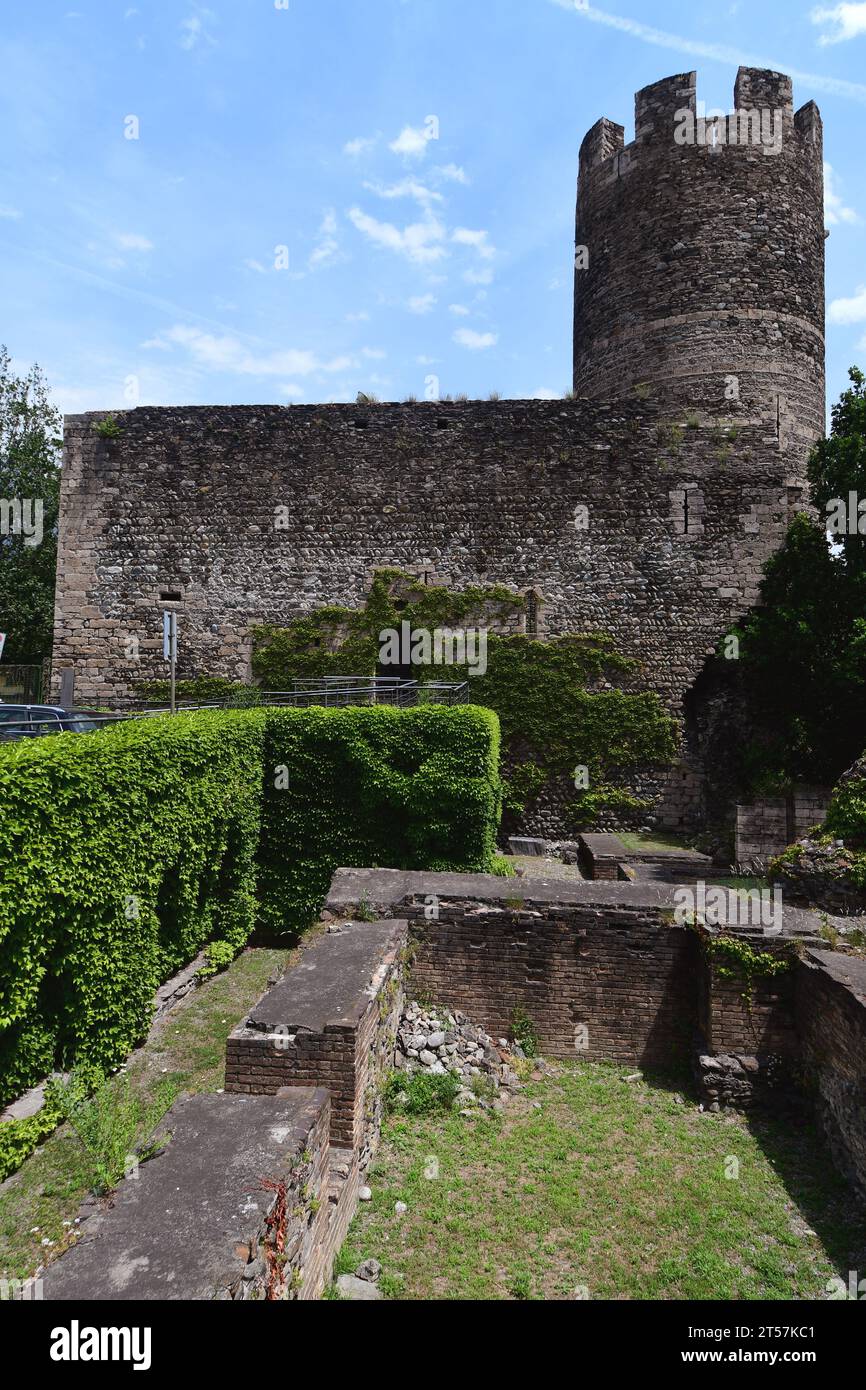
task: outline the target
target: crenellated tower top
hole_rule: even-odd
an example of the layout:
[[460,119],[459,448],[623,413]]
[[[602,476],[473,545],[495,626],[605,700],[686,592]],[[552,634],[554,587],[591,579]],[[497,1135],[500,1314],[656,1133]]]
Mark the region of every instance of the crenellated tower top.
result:
[[699,98],[695,72],[677,74],[649,85],[635,95],[635,139],[626,145],[624,127],[604,117],[589,130],[581,145],[576,218],[574,388],[578,395],[615,398],[634,391],[655,396],[673,412],[735,421],[765,420],[801,463],[824,427],[824,239],[821,117],[813,101],[794,113],[792,81],[785,73],[741,67],[737,74],[732,111],[707,111]]

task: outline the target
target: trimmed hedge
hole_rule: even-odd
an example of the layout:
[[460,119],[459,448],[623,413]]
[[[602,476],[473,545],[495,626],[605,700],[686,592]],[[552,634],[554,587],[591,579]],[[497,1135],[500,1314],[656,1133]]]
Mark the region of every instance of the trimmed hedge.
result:
[[69,735],[0,746],[0,1105],[14,1098],[59,1063],[84,1062],[106,1071],[118,1065],[147,1030],[158,985],[208,944],[213,967],[225,965],[246,942],[259,916],[277,931],[301,929],[313,920],[337,865],[470,870],[492,868],[500,806],[498,720],[486,709],[429,706],[408,710],[388,708],[218,710],[124,723],[90,735]]
[[156,987],[213,940],[240,949],[256,922],[255,856],[259,839],[264,718],[256,712],[219,712],[122,724],[93,735],[67,735],[3,746],[0,758],[0,1101],[7,1102],[43,1076],[58,1060],[83,1059],[105,1069],[117,1066],[147,1030]]
[[270,929],[285,931],[304,927],[318,910],[337,866],[373,866],[451,871],[492,871],[501,805],[499,773],[499,721],[491,711],[471,706],[448,707],[429,705],[400,711],[392,707],[268,709],[265,744],[265,790],[260,858],[262,914]]

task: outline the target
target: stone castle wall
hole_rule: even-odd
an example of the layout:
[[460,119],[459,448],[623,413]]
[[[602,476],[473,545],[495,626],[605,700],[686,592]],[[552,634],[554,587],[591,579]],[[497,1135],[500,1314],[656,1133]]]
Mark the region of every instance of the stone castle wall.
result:
[[[755,600],[761,565],[778,545],[802,492],[788,482],[776,432],[761,425],[744,426],[733,441],[713,426],[674,429],[653,402],[575,400],[282,407],[139,408],[119,415],[120,436],[106,439],[96,432],[99,414],[66,418],[53,672],[57,689],[64,667],[74,667],[77,703],[100,700],[122,704],[138,681],[163,678],[162,609],[174,606],[179,614],[179,678],[205,673],[249,679],[252,624],[282,624],[327,602],[361,606],[376,567],[427,568],[434,581],[459,589],[472,584],[504,584],[518,593],[539,590],[543,634],[608,630],[624,653],[641,661],[644,678],[676,708],[726,627]],[[587,507],[588,530],[574,525],[579,507]]]
[[[121,413],[117,437],[99,435],[100,414],[67,417],[61,497],[52,695],[73,671],[76,703],[130,704],[138,682],[164,678],[161,611],[175,607],[179,616],[179,679],[205,674],[249,680],[253,625],[283,625],[326,604],[362,606],[376,568],[398,567],[454,589],[495,584],[538,597],[535,636],[607,631],[676,715],[720,639],[756,600],[762,565],[780,545],[793,511],[805,504],[804,459],[824,427],[824,250],[821,119],[813,102],[794,113],[790,78],[743,67],[734,88],[737,111],[765,114],[779,148],[754,143],[678,144],[677,112],[700,113],[694,73],[669,77],[637,93],[635,141],[625,146],[623,128],[604,118],[591,129],[581,146],[576,231],[589,263],[575,270],[574,400],[303,406],[141,408]],[[669,827],[698,829],[706,819],[701,761],[688,753],[686,768],[665,779],[658,812]],[[525,829],[557,834],[561,817],[554,798]]]

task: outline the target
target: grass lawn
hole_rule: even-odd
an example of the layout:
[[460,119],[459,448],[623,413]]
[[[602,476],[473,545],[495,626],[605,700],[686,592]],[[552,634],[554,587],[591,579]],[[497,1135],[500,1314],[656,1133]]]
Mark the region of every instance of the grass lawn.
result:
[[664,832],[643,833],[639,832],[616,831],[617,838],[631,850],[652,852],[656,851],[675,850],[688,851],[690,848],[683,839]]
[[[214,1091],[223,1087],[225,1043],[230,1031],[265,989],[269,978],[282,972],[292,955],[285,950],[249,948],[224,972],[203,983],[166,1017],[145,1045],[132,1056],[124,1076],[113,1078],[119,1112],[132,1103],[141,1113],[141,1131],[136,1137],[143,1138],[180,1092]],[[62,1126],[0,1187],[0,1278],[26,1279],[47,1255],[55,1256],[70,1239],[70,1226],[92,1183],[92,1165],[83,1146],[67,1124]],[[125,1076],[130,1077],[127,1098]],[[54,1243],[46,1248],[42,1240]]]
[[[813,1299],[825,1297],[825,1283],[834,1273],[863,1268],[866,1237],[862,1216],[807,1123],[700,1113],[690,1095],[669,1084],[624,1080],[634,1072],[606,1064],[560,1064],[551,1076],[531,1080],[502,1117],[463,1118],[456,1114],[389,1118],[370,1183],[374,1200],[361,1206],[339,1258],[337,1272],[352,1272],[363,1259],[376,1257],[383,1266],[381,1288],[387,1297],[407,1299]],[[393,1212],[397,1199],[409,1205],[402,1217]]]

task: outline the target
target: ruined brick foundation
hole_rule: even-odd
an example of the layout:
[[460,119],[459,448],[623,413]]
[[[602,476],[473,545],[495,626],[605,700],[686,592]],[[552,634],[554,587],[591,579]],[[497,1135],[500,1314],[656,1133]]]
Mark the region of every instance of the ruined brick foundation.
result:
[[181,1099],[160,1128],[171,1137],[163,1152],[122,1182],[111,1201],[84,1208],[81,1239],[44,1273],[45,1299],[305,1300],[321,1297],[358,1202],[359,1186],[379,1143],[383,1079],[394,1064],[396,1035],[405,996],[417,995],[463,1013],[493,1037],[510,1034],[517,1010],[532,1022],[541,1054],[662,1070],[693,1066],[704,1106],[715,1109],[784,1104],[811,1108],[837,1165],[860,1195],[866,1193],[866,961],[824,950],[817,914],[785,905],[781,929],[739,928],[759,951],[786,955],[785,971],[754,976],[748,988],[720,968],[694,928],[675,923],[673,883],[502,879],[483,875],[344,869],[335,873],[320,932],[290,971],[259,1000],[227,1041],[226,1093]]

